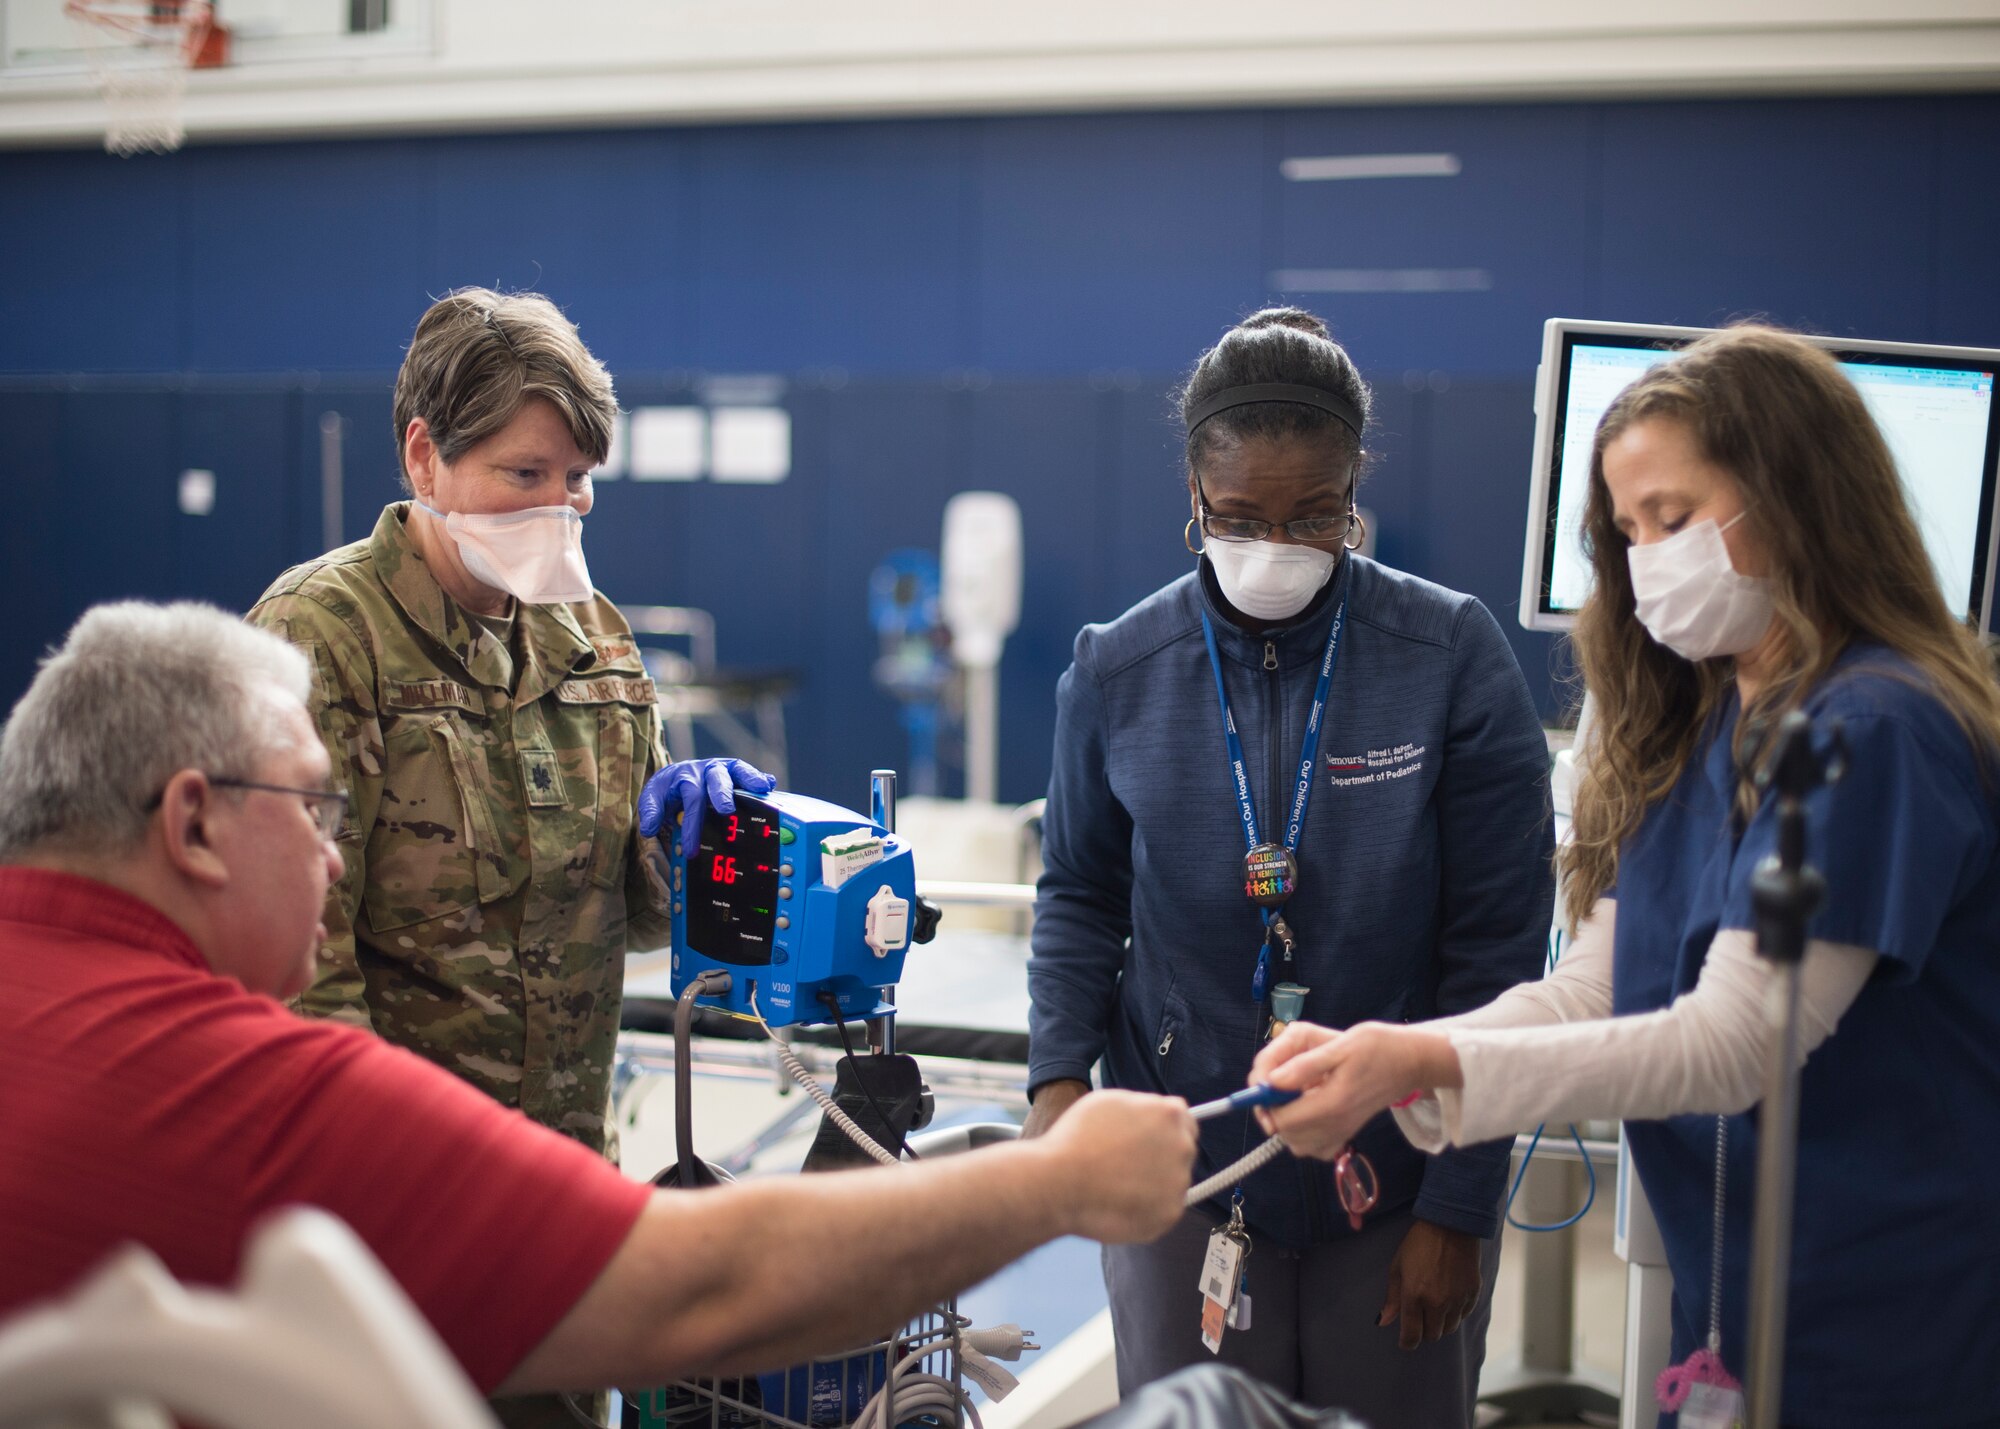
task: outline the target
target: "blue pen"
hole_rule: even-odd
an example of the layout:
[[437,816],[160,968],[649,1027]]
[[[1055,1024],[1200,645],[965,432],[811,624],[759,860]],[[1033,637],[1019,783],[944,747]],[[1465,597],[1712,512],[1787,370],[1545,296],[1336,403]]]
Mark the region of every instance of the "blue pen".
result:
[[1259,1107],[1270,1107],[1283,1105],[1297,1099],[1302,1094],[1298,1091],[1282,1090],[1267,1084],[1261,1083],[1227,1096],[1191,1108],[1191,1116],[1198,1122],[1214,1119],[1233,1112]]

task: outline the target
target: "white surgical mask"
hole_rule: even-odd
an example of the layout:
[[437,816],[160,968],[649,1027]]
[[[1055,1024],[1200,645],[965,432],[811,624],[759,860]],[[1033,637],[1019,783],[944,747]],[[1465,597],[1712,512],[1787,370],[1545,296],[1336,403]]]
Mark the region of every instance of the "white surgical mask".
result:
[[524,604],[537,605],[576,602],[591,598],[592,588],[581,544],[582,517],[570,506],[543,506],[505,513],[442,513],[420,502],[416,503],[438,520],[456,545],[466,572],[483,584],[508,592]]
[[[1732,566],[1723,537],[1724,528],[1711,519],[1694,524],[1664,541],[1628,548],[1628,564],[1636,601],[1636,615],[1654,639],[1689,660],[1741,654],[1754,646],[1770,626],[1775,608],[1770,579],[1742,575]],[[1741,512],[1729,525],[1743,518]]]
[[1336,555],[1310,546],[1269,541],[1231,541],[1207,540],[1203,548],[1225,599],[1232,607],[1256,621],[1284,620],[1301,612],[1331,576],[1340,559]]

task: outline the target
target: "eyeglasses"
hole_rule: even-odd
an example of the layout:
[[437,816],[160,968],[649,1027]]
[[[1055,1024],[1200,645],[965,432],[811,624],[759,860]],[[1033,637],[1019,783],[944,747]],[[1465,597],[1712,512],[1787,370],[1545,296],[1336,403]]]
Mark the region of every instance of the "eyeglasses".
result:
[[1338,1195],[1352,1229],[1358,1231],[1362,1228],[1364,1215],[1377,1204],[1379,1189],[1375,1171],[1365,1154],[1357,1151],[1349,1144],[1334,1161],[1335,1182]]
[[[212,786],[293,795],[303,799],[323,841],[335,839],[343,821],[350,797],[341,791],[280,786],[254,781],[212,775],[207,777]],[[144,808],[147,813],[161,806],[164,796],[164,789],[148,800]]]
[[1221,517],[1211,514],[1197,477],[1196,492],[1200,511],[1199,524],[1205,537],[1227,542],[1252,542],[1266,540],[1280,524],[1291,539],[1304,543],[1343,540],[1353,527],[1352,492],[1350,487],[1349,510],[1338,515],[1309,517],[1277,523],[1251,518]]
[[[1276,527],[1273,523],[1259,519],[1212,516],[1204,506],[1199,526],[1206,537],[1226,542],[1253,542],[1267,539]],[[1294,541],[1305,543],[1344,539],[1352,527],[1352,513],[1335,516],[1302,518],[1280,523]]]
[[214,777],[209,780],[214,786],[293,795],[301,798],[312,816],[322,839],[331,840],[336,837],[343,821],[348,804],[348,796],[345,792],[320,789],[310,789],[276,785],[224,777]]

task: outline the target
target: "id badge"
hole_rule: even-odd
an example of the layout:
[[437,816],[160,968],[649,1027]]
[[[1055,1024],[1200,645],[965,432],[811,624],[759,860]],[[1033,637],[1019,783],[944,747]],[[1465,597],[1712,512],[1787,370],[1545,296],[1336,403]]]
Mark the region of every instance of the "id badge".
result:
[[1219,1227],[1210,1233],[1200,1278],[1202,1343],[1212,1353],[1219,1353],[1223,1331],[1229,1323],[1241,1282],[1241,1270],[1246,1246],[1225,1228]]
[[1680,1429],[1743,1429],[1746,1416],[1746,1407],[1741,1391],[1709,1383],[1700,1383],[1693,1385],[1677,1415]]
[[1210,1233],[1199,1286],[1203,1298],[1219,1303],[1225,1311],[1231,1306],[1239,1284],[1244,1248],[1240,1240],[1230,1235],[1226,1228],[1218,1227]]

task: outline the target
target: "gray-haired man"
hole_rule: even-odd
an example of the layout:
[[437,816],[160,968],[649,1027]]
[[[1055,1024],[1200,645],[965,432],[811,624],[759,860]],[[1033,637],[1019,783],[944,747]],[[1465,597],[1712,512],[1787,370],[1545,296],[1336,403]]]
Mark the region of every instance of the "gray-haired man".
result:
[[702,1193],[650,1192],[575,1143],[492,1103],[449,1074],[358,1029],[296,1018],[275,1001],[309,977],[324,896],[341,863],[326,833],[339,822],[327,755],[304,711],[309,669],[285,642],[203,607],[124,604],[91,611],[44,666],[0,737],[0,1266],[0,1313],[62,1290],[116,1243],[144,1242],[183,1280],[227,1282],[251,1221],[285,1203],[322,1205],[356,1228],[483,1389],[584,1388],[771,1367],[840,1348],[939,1299],[1060,1233],[1118,1240],[1154,1237],[1176,1221],[1193,1153],[1193,1126],[1180,1102],[1110,1092],[1087,1098],[1047,1138],[924,1166],[752,1183]]

